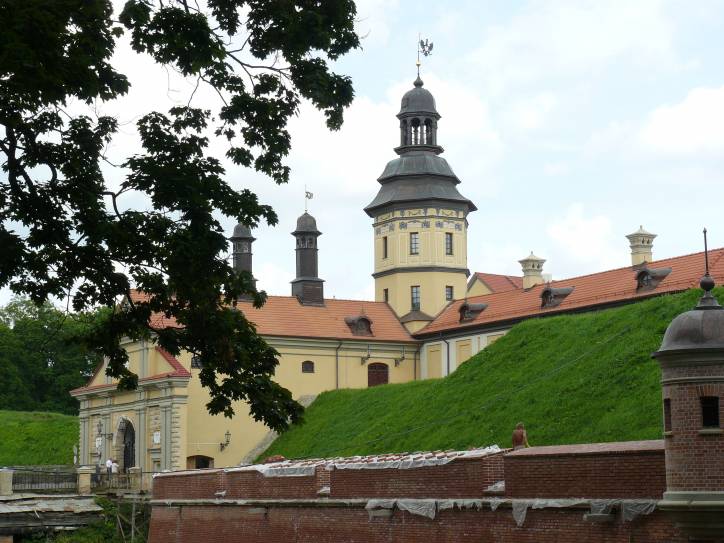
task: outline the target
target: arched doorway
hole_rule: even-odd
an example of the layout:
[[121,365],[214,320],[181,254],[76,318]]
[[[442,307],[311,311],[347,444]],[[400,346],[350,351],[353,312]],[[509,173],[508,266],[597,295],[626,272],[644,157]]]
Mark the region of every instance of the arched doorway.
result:
[[368,367],[368,387],[371,387],[388,383],[389,379],[389,369],[387,364],[381,363],[371,363]]
[[124,417],[119,421],[118,430],[116,436],[116,459],[119,463],[120,471],[125,472],[130,468],[135,466],[135,430],[131,421]]

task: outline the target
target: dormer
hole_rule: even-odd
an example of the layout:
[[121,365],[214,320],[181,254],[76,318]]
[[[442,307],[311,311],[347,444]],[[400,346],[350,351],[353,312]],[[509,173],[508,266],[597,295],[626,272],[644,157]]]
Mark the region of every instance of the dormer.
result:
[[366,315],[359,315],[361,316],[349,317],[345,317],[345,322],[354,336],[373,336],[372,327],[372,322]]
[[555,288],[548,286],[543,289],[541,293],[541,308],[544,309],[556,307],[574,290],[574,287],[565,287]]
[[482,303],[472,303],[464,302],[459,309],[459,322],[466,322],[474,320],[479,314],[487,308],[488,304]]
[[653,290],[671,273],[672,268],[652,268],[644,267],[636,272],[637,292]]

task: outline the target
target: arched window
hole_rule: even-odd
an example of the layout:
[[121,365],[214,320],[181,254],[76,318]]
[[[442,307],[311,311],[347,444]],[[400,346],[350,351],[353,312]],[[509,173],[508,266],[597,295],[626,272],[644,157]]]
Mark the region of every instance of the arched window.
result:
[[411,121],[411,144],[416,145],[421,143],[421,136],[420,138],[421,130],[421,124],[419,119],[416,118]]
[[408,125],[407,120],[402,120],[401,123],[401,145],[407,145],[409,144],[409,140]]
[[431,119],[426,119],[424,123],[425,131],[425,138],[424,142],[428,145],[434,145],[433,136],[433,127]]
[[303,361],[302,364],[302,373],[314,373],[315,371],[315,365],[313,361]]
[[387,364],[381,363],[371,363],[368,367],[368,387],[372,387],[389,383],[389,369]]

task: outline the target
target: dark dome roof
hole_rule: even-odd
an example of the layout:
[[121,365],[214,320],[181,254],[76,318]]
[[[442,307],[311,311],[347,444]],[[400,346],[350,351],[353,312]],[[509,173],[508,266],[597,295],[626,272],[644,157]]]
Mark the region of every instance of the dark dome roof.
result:
[[664,353],[669,351],[717,349],[724,349],[724,310],[709,291],[713,285],[713,280],[709,279],[710,284],[704,285],[705,279],[702,279],[702,286],[707,290],[695,309],[679,315],[671,322],[666,331],[659,351],[655,354]]
[[319,234],[320,233],[317,229],[316,221],[314,217],[306,212],[297,219],[296,229],[294,233],[303,233],[301,232],[315,233]]
[[406,92],[403,96],[401,102],[401,109],[398,115],[413,113],[430,113],[439,116],[436,110],[435,100],[433,96],[428,90],[423,88],[423,83],[419,76],[414,83],[414,88]]
[[232,238],[253,238],[250,228],[242,223],[238,223],[234,228]]

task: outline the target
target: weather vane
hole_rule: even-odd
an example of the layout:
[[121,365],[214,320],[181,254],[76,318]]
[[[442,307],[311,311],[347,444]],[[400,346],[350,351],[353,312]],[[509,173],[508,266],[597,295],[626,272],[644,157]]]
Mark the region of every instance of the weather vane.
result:
[[433,43],[428,40],[429,39],[422,40],[418,33],[418,39],[417,60],[416,64],[417,68],[417,74],[419,78],[420,72],[420,64],[421,66],[420,58],[420,54],[426,57],[432,54],[433,47]]
[[304,189],[305,196],[304,194],[305,202],[305,213],[307,213],[308,209],[308,200],[311,200],[313,197],[313,193],[309,191],[307,191],[307,188],[305,184]]

